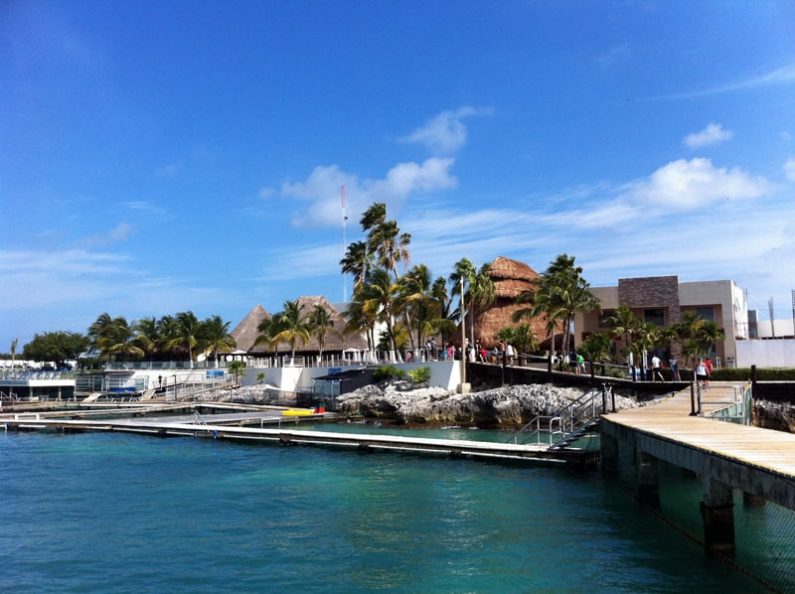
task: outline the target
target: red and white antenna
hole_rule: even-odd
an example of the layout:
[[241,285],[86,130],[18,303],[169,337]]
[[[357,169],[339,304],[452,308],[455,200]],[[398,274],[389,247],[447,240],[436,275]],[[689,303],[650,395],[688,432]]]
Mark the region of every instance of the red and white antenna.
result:
[[[345,200],[346,196],[346,187],[344,184],[340,186],[341,211],[342,221],[342,232],[343,254],[343,258],[345,257],[347,249],[346,230],[346,223],[348,218],[346,214]],[[344,272],[343,275],[343,303],[347,303],[347,285]]]

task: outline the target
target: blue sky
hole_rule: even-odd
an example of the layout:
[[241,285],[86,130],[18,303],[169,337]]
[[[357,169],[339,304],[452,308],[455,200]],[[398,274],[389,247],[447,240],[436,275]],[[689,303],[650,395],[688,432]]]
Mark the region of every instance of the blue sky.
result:
[[613,284],[621,277],[678,274],[681,281],[731,279],[749,291],[750,304],[767,320],[767,300],[774,297],[779,317],[789,317],[795,255],[795,5],[791,2],[540,2],[336,2],[330,1],[236,2],[2,1],[0,8],[0,352],[17,336],[24,345],[36,331],[84,330],[102,311],[132,319],[191,310],[201,317],[218,313],[235,325],[257,302],[276,312],[285,300],[316,293],[341,302],[344,284],[337,265],[343,254],[339,186],[347,186],[348,241],[359,239],[358,214],[373,201],[384,201],[403,230],[412,234],[412,261],[426,263],[435,275],[448,275],[454,262],[464,256],[479,264],[500,255],[521,259],[540,272],[559,252],[573,254],[593,286]]

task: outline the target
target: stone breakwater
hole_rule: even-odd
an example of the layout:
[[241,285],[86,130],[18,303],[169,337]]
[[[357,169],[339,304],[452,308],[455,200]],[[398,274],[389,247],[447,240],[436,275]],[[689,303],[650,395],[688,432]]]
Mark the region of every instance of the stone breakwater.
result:
[[765,400],[755,400],[753,404],[753,424],[759,427],[794,433],[795,433],[795,404],[787,402],[777,402]]
[[[360,414],[370,418],[382,419],[400,423],[483,426],[520,426],[530,421],[538,415],[556,415],[569,404],[584,395],[588,390],[558,387],[545,384],[517,385],[466,394],[462,395],[439,388],[429,388],[406,390],[399,384],[382,385],[369,385],[350,393],[339,396],[337,400],[338,411],[342,414]],[[616,408],[630,408],[640,406],[636,400],[616,395]]]

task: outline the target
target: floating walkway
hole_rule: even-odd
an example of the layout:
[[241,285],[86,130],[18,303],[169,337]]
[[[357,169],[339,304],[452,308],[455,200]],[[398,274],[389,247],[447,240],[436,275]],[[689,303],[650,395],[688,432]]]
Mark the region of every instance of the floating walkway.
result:
[[[17,415],[15,419],[0,419],[7,429],[26,430],[42,429],[63,432],[98,431],[133,433],[161,436],[184,436],[290,445],[328,446],[357,449],[361,451],[385,451],[443,455],[455,457],[498,460],[556,465],[570,463],[582,464],[596,461],[598,453],[574,448],[551,451],[547,445],[502,443],[462,440],[438,439],[389,435],[332,432],[326,431],[287,429],[283,425],[294,425],[296,419],[282,416],[277,410],[267,415],[260,414],[253,422],[259,422],[260,427],[243,427],[211,422],[200,416],[188,423],[185,417],[167,420],[138,418],[130,419],[81,420],[44,418],[31,415]],[[300,417],[305,420],[322,420],[329,415],[316,414]],[[280,428],[265,428],[266,423],[271,425],[281,423]],[[246,420],[251,424],[254,413],[248,413]]]

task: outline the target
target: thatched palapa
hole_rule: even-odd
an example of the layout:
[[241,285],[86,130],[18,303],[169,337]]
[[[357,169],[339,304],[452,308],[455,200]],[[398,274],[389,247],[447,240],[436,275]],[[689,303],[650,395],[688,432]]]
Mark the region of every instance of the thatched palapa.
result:
[[265,345],[258,345],[254,348],[254,343],[258,335],[258,327],[262,320],[269,318],[270,316],[262,306],[258,304],[244,317],[231,333],[236,342],[236,349],[248,352],[249,354],[267,352]]
[[[298,300],[303,316],[309,316],[313,309],[318,305],[322,306],[330,315],[333,325],[328,328],[325,338],[324,352],[341,352],[347,349],[367,350],[367,342],[365,337],[357,334],[348,336],[344,335],[344,330],[346,322],[341,312],[323,296],[301,296]],[[276,353],[289,353],[290,348],[289,344],[284,342],[274,345],[262,343],[255,346],[254,343],[259,333],[257,329],[262,320],[271,317],[261,305],[256,305],[233,331],[232,336],[236,339],[238,349],[246,351],[250,355],[262,356]],[[305,344],[296,343],[296,354],[302,354],[318,353],[320,349],[318,341],[314,336]]]
[[492,348],[497,343],[497,335],[502,328],[509,326],[515,326],[522,322],[530,325],[540,344],[547,338],[546,321],[543,316],[532,318],[526,318],[520,322],[513,322],[513,314],[520,309],[529,307],[529,304],[516,304],[516,298],[525,291],[534,291],[533,281],[541,276],[525,263],[499,256],[490,265],[489,275],[495,286],[495,302],[484,311],[475,313],[474,330],[476,340],[480,340],[487,348]]

